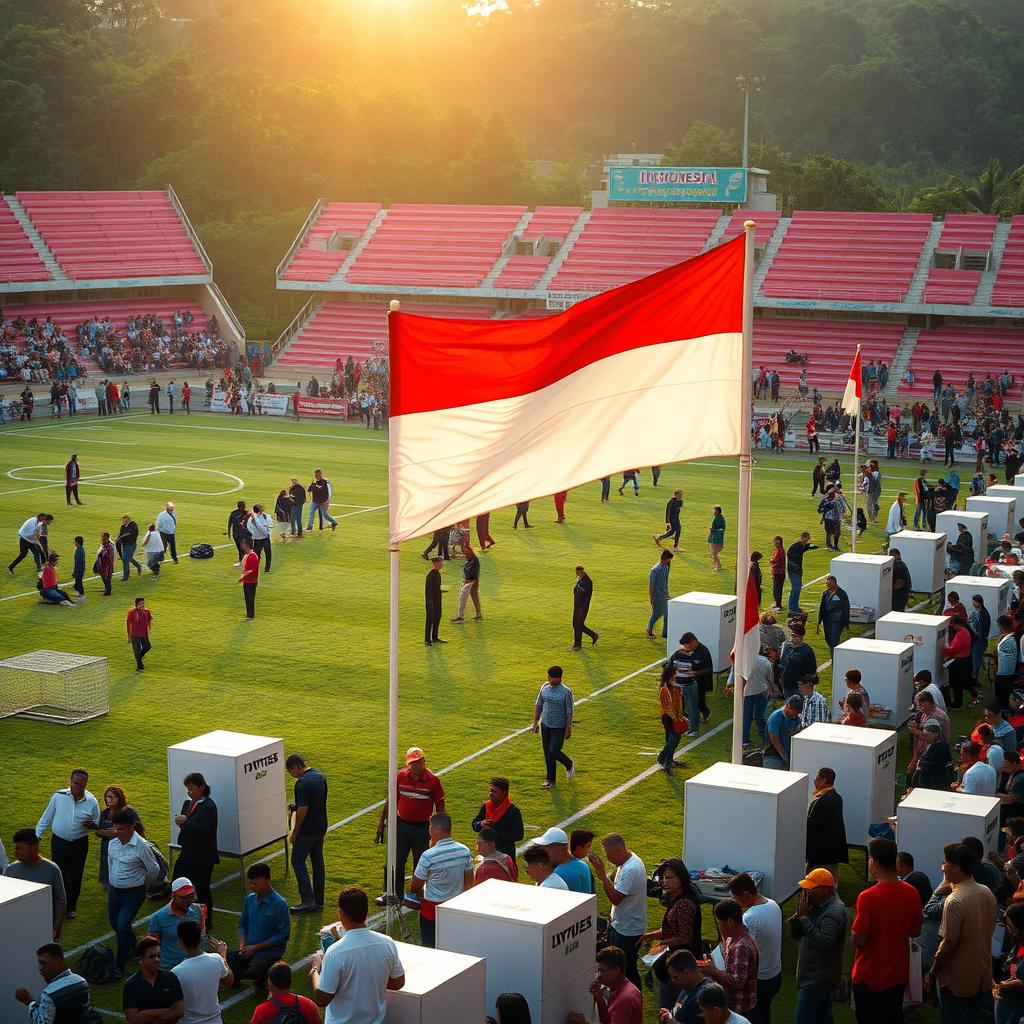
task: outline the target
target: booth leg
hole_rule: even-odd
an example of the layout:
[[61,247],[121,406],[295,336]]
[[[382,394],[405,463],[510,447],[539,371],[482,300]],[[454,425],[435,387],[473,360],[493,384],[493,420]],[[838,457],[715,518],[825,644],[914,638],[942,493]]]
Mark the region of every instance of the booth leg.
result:
[[289,844],[288,837],[287,835],[283,838],[284,858],[285,856],[284,865],[284,874],[286,878],[289,874],[289,866],[290,862],[289,851]]
[[240,886],[243,899],[244,900],[247,894],[247,884],[245,872],[245,868],[244,855],[239,855],[239,874]]

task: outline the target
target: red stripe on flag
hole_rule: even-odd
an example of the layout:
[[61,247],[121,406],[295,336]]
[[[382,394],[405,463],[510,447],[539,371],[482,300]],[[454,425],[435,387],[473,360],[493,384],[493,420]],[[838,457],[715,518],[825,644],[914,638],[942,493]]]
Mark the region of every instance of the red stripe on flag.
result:
[[850,379],[854,384],[856,397],[859,399],[863,398],[862,391],[863,383],[862,376],[861,353],[858,347],[850,374]]
[[[744,236],[683,263],[579,303],[559,315],[529,320],[448,320],[398,312],[389,315],[391,395],[389,409],[390,417],[455,408],[527,395],[562,380],[585,367],[617,354],[653,345],[742,331]],[[630,383],[623,380],[624,394]]]

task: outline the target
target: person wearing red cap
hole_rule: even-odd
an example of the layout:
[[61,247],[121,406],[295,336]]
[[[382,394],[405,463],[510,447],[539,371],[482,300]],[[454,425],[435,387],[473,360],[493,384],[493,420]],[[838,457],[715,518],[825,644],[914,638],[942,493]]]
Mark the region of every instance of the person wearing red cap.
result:
[[155,912],[150,918],[146,931],[160,940],[161,956],[161,968],[169,971],[184,959],[185,952],[178,942],[177,927],[184,920],[195,920],[201,927],[205,927],[205,920],[202,906],[195,901],[195,890],[193,884],[189,878],[183,876],[173,880],[171,884],[171,898],[169,903]]
[[[412,853],[414,870],[430,842],[429,821],[432,814],[445,812],[445,793],[439,778],[426,768],[424,751],[418,747],[410,747],[406,754],[406,768],[397,772],[397,821],[395,879],[395,894],[404,898],[405,869],[409,854]],[[385,799],[378,821],[376,843],[382,843],[388,814],[388,803]],[[376,899],[377,905],[384,905],[385,899],[382,895]],[[385,892],[389,889],[385,875]]]
[[246,610],[246,618],[252,620],[255,615],[255,599],[259,573],[260,559],[254,550],[250,539],[244,539],[239,542],[242,556],[241,565],[241,575],[238,582],[242,585]]

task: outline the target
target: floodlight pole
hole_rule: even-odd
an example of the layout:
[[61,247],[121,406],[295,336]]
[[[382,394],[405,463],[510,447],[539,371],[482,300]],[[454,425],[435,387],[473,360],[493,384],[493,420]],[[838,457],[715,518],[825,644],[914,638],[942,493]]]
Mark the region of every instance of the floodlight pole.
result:
[[736,607],[732,745],[731,758],[733,763],[740,764],[743,758],[742,733],[745,675],[752,667],[744,664],[744,638],[749,625],[746,621],[746,599],[747,583],[750,566],[750,519],[752,472],[751,440],[753,292],[753,267],[756,224],[751,219],[744,222],[745,244],[742,322],[741,371],[742,375],[740,393],[741,410],[737,530]]
[[[399,902],[397,880],[397,781],[398,759],[398,666],[400,555],[398,543],[390,542],[389,637],[388,745],[388,770],[386,838],[386,873],[385,894],[387,935],[393,935],[400,927],[402,908]],[[389,505],[394,510],[396,497],[389,482]],[[398,311],[401,303],[397,300],[391,300],[388,313]]]

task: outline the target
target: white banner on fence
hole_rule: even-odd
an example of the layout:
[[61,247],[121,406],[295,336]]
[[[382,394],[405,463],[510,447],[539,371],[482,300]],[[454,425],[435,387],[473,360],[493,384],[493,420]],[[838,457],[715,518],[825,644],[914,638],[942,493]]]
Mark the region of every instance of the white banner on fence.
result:
[[[256,393],[255,397],[257,408],[263,414],[283,416],[288,412],[288,396],[277,394]],[[210,412],[229,413],[230,409],[226,401],[226,392],[214,390]],[[248,406],[244,394],[241,400],[243,412],[248,412]]]

